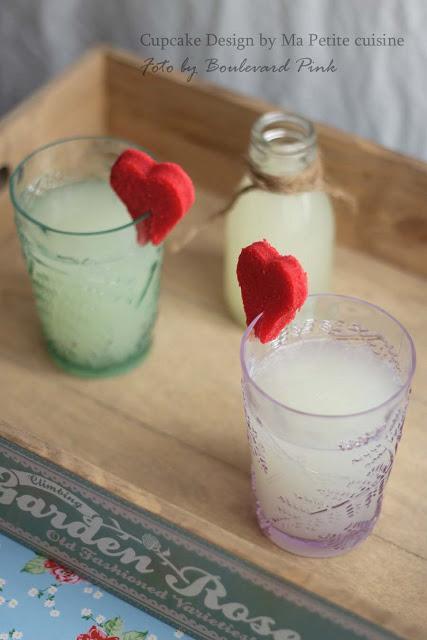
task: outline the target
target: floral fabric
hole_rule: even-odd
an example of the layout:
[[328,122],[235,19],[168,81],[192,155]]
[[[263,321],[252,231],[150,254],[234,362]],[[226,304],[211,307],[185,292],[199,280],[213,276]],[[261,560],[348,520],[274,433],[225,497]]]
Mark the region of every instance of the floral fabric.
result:
[[0,640],[104,640],[189,640],[187,635],[107,593],[55,562],[36,554],[27,548],[0,534]]

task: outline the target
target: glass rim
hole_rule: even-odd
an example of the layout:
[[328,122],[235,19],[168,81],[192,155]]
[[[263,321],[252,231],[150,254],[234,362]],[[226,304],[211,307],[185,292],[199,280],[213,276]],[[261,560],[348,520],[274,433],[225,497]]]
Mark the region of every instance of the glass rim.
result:
[[18,164],[12,173],[9,178],[9,194],[13,207],[22,215],[31,222],[43,230],[63,235],[85,237],[98,236],[116,232],[135,226],[152,214],[150,211],[145,212],[136,218],[131,218],[129,222],[119,226],[96,231],[88,231],[84,232],[60,230],[43,223],[33,217],[19,204],[15,188],[16,179],[19,173],[28,161],[40,153],[50,148],[71,142],[87,141],[91,140],[112,141],[127,144],[130,148],[134,148],[145,151],[142,147],[126,139],[121,138],[117,138],[113,136],[85,135],[87,136],[73,136],[61,138],[53,141],[35,149],[24,157]]
[[330,293],[319,293],[309,295],[306,300],[312,300],[318,298],[324,298],[328,297],[337,299],[351,301],[376,310],[396,324],[400,328],[407,339],[409,344],[411,356],[411,365],[405,380],[392,395],[382,402],[367,409],[356,412],[344,414],[321,414],[304,411],[295,408],[277,400],[273,396],[266,392],[258,385],[250,374],[246,365],[245,354],[246,345],[253,330],[256,324],[263,314],[261,313],[249,324],[242,336],[240,346],[240,361],[244,379],[248,380],[255,389],[265,398],[282,409],[298,415],[316,418],[325,418],[330,419],[339,418],[341,419],[365,415],[377,410],[385,406],[398,397],[402,391],[410,385],[416,368],[416,352],[414,342],[409,332],[400,321],[380,306],[357,297]]

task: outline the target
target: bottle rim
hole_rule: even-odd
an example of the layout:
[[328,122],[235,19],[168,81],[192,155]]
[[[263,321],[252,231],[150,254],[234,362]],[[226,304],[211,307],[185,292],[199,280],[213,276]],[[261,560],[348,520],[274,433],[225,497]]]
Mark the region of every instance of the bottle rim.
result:
[[266,113],[256,120],[252,127],[251,134],[251,145],[261,151],[267,151],[279,156],[289,156],[304,153],[316,146],[317,142],[317,136],[313,123],[309,120],[299,115],[284,111],[275,111]]

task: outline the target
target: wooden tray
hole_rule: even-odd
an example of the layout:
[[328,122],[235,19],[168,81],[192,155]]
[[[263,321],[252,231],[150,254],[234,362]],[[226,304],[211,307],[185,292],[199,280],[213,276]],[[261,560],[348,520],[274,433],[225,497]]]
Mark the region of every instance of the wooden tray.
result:
[[[375,531],[362,546],[345,556],[324,560],[305,559],[282,552],[261,535],[255,523],[249,481],[249,459],[242,408],[238,351],[241,330],[229,320],[222,300],[221,223],[213,225],[182,253],[167,256],[164,267],[160,311],[154,349],[142,367],[122,378],[90,381],[71,378],[53,367],[43,347],[29,285],[15,233],[10,203],[5,188],[0,197],[0,300],[0,414],[3,434],[137,505],[146,507],[229,551],[408,638],[426,638],[427,628],[426,586],[427,576],[426,379],[427,332],[425,323],[427,218],[427,166],[360,139],[320,125],[319,134],[329,177],[360,198],[358,216],[337,208],[338,234],[334,290],[373,301],[395,314],[414,336],[418,354],[418,369],[402,442],[387,490],[382,515]],[[250,126],[258,114],[272,106],[218,88],[187,82],[176,75],[142,76],[135,57],[101,48],[87,54],[80,62],[9,115],[0,123],[0,166],[12,168],[28,151],[57,138],[79,134],[107,134],[128,138],[152,150],[157,156],[180,162],[195,179],[199,199],[191,217],[201,219],[228,198],[243,170],[239,159],[246,148]]]

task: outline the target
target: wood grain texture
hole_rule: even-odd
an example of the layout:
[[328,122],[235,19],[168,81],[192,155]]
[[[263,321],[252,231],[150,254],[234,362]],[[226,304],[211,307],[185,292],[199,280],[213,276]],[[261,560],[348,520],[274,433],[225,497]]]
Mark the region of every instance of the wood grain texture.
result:
[[[230,197],[243,171],[243,164],[237,160],[246,153],[250,128],[260,114],[277,107],[263,101],[237,95],[212,85],[188,82],[179,74],[142,75],[139,58],[111,51],[107,58],[108,127],[114,134],[128,136],[158,153],[170,157],[184,164],[200,185]],[[352,215],[347,206],[337,200],[336,205],[339,242],[380,257],[423,275],[427,275],[427,169],[424,163],[387,150],[369,141],[324,125],[318,125],[319,142],[323,155],[327,179],[346,190],[356,198],[358,205],[358,215]],[[214,171],[208,159],[217,156]],[[194,149],[195,153],[188,153],[188,141]],[[223,171],[217,171],[217,165],[222,165]]]
[[[249,458],[241,400],[238,350],[241,331],[228,318],[222,298],[222,226],[220,221],[204,232],[182,254],[166,256],[154,349],[142,367],[121,378],[106,380],[78,380],[56,370],[44,350],[28,281],[14,233],[11,208],[4,194],[0,202],[0,300],[2,312],[0,323],[0,430],[23,445],[125,498],[160,514],[217,544],[374,621],[412,640],[426,638],[427,614],[423,597],[427,580],[427,492],[425,452],[427,448],[427,332],[425,324],[427,289],[424,279],[387,262],[341,245],[336,254],[335,290],[376,302],[398,317],[414,335],[419,363],[404,435],[386,493],[382,515],[373,535],[359,548],[340,558],[317,560],[296,557],[279,550],[260,534],[255,522],[249,482]],[[207,212],[223,203],[241,170],[237,150],[246,143],[245,132],[258,107],[219,91],[202,89],[200,98],[195,84],[188,87],[178,79],[143,79],[139,94],[140,73],[120,54],[90,54],[82,67],[49,89],[51,100],[42,96],[51,118],[54,108],[50,103],[59,93],[67,100],[76,80],[90,92],[88,74],[101,82],[106,68],[106,88],[97,88],[97,108],[87,116],[87,133],[107,131],[143,142],[160,155],[181,161],[197,178],[198,202],[190,217],[203,218]],[[21,149],[27,151],[25,120],[43,110],[37,98],[0,126],[0,150],[7,130],[8,157],[18,160]],[[426,168],[374,147],[364,149],[372,168],[402,163],[407,182],[424,184]],[[220,122],[230,117],[236,133],[224,140],[209,132],[203,118],[209,117],[211,97]],[[55,137],[78,132],[79,121],[54,124]],[[414,269],[422,260],[421,244],[412,246]],[[156,101],[169,101],[170,114],[157,114]],[[341,144],[325,131],[332,149]],[[417,212],[425,200],[419,192]],[[180,89],[190,91],[187,103]],[[49,121],[41,126],[48,136]],[[367,210],[376,218],[378,209]],[[339,161],[330,159],[338,171]]]
[[[60,138],[78,135],[100,135],[105,132],[106,120],[106,97],[105,68],[106,53],[102,47],[89,52],[77,63],[69,67],[65,73],[45,86],[0,121],[0,166],[8,167],[11,172],[24,157],[35,149]],[[5,237],[11,229],[12,217],[1,215],[0,220],[0,229],[1,237]],[[0,210],[8,206],[7,185],[3,184],[0,190]]]

